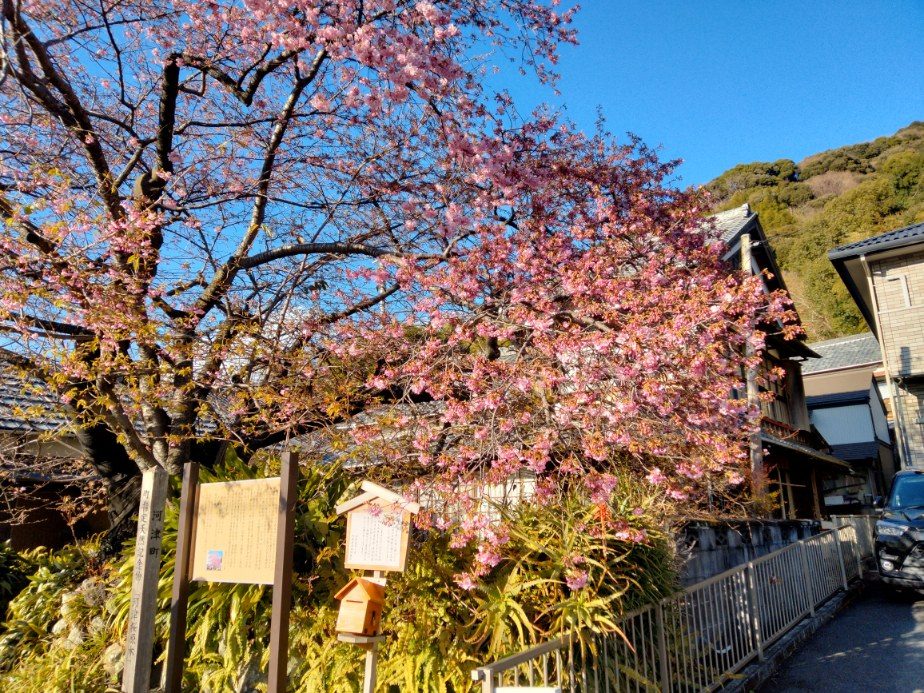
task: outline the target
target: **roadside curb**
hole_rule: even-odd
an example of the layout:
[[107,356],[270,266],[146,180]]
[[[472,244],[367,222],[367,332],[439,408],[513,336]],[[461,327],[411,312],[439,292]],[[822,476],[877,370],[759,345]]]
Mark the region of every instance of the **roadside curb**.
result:
[[721,688],[722,693],[743,693],[755,690],[772,676],[788,658],[820,628],[858,597],[866,587],[865,581],[853,582],[846,592],[839,592],[815,611],[815,615],[806,618],[766,651],[765,660],[749,665],[731,681]]

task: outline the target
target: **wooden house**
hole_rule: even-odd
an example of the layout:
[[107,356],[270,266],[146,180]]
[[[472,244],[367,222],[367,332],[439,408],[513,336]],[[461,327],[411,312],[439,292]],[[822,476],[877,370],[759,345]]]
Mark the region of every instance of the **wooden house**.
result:
[[[776,514],[781,519],[819,519],[823,513],[823,483],[851,472],[850,465],[831,454],[831,446],[812,424],[807,406],[802,374],[802,364],[820,356],[805,343],[804,338],[786,340],[768,333],[764,349],[761,375],[774,368],[782,371],[784,376],[761,387],[762,393],[772,393],[772,399],[760,402],[762,411],[759,455],[767,472],[771,490],[778,493],[779,503]],[[787,289],[757,214],[746,205],[714,215],[714,222],[726,247],[725,258],[729,263],[761,278],[767,293]],[[751,245],[751,267],[742,267],[741,247],[744,238],[749,238]]]
[[894,416],[897,449],[902,468],[924,468],[924,222],[916,224],[835,248],[827,255],[856,303],[863,317],[879,344],[886,396]]

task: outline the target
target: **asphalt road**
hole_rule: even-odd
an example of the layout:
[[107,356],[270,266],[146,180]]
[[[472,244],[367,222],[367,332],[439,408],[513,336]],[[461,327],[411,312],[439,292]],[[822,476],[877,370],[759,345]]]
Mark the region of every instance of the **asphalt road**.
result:
[[869,692],[924,693],[924,598],[917,596],[892,596],[877,585],[871,585],[862,597],[824,626],[791,657],[774,677],[761,687],[760,693],[773,693],[786,691],[832,693],[864,693]]

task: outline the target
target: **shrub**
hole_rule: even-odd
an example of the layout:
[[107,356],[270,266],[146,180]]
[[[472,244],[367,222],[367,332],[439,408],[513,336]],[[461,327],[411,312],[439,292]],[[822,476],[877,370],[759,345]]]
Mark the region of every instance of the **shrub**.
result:
[[[98,548],[95,542],[87,542],[80,546],[68,546],[53,552],[39,550],[22,555],[22,559],[36,566],[25,587],[10,601],[0,641],[0,690],[44,691],[51,690],[100,690],[104,677],[100,657],[107,641],[106,586],[93,564]],[[9,673],[19,667],[23,668],[22,676]],[[77,666],[68,666],[71,661],[77,662]]]
[[[549,505],[527,504],[504,514],[509,531],[503,558],[488,576],[468,590],[455,581],[471,557],[449,547],[446,534],[414,531],[407,572],[389,577],[379,676],[380,685],[406,691],[471,691],[470,669],[566,630],[613,630],[621,612],[670,593],[676,586],[671,544],[658,528],[659,501],[625,479],[609,504],[589,505],[577,494],[565,493]],[[85,554],[73,547],[48,555],[49,564],[39,569],[9,608],[13,617],[0,644],[0,688],[13,691],[66,690],[102,690],[117,683],[130,596],[132,548],[96,574]],[[336,519],[334,507],[351,485],[351,478],[337,466],[305,467],[299,487],[296,530],[299,559],[293,593],[290,638],[290,684],[300,691],[358,691],[363,671],[362,651],[336,640],[334,592],[350,577],[340,568],[343,522]],[[270,591],[262,586],[194,583],[190,593],[184,689],[201,691],[263,691],[268,660]],[[176,534],[176,507],[171,505],[167,514],[156,631],[160,664],[167,636]],[[216,476],[203,472],[203,480],[263,476],[272,469],[251,469],[232,457]],[[622,523],[605,522],[608,516],[630,518]]]
[[5,613],[9,601],[19,593],[28,581],[28,577],[37,567],[37,558],[41,552],[35,551],[19,553],[13,550],[9,541],[0,543],[0,614]]

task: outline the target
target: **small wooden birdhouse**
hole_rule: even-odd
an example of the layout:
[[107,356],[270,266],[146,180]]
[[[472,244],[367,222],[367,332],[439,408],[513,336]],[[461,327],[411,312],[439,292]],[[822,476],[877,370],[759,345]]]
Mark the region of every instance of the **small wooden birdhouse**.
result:
[[379,630],[384,602],[384,587],[369,580],[361,578],[355,578],[348,582],[334,597],[341,602],[336,627],[337,632],[368,636],[375,636]]

